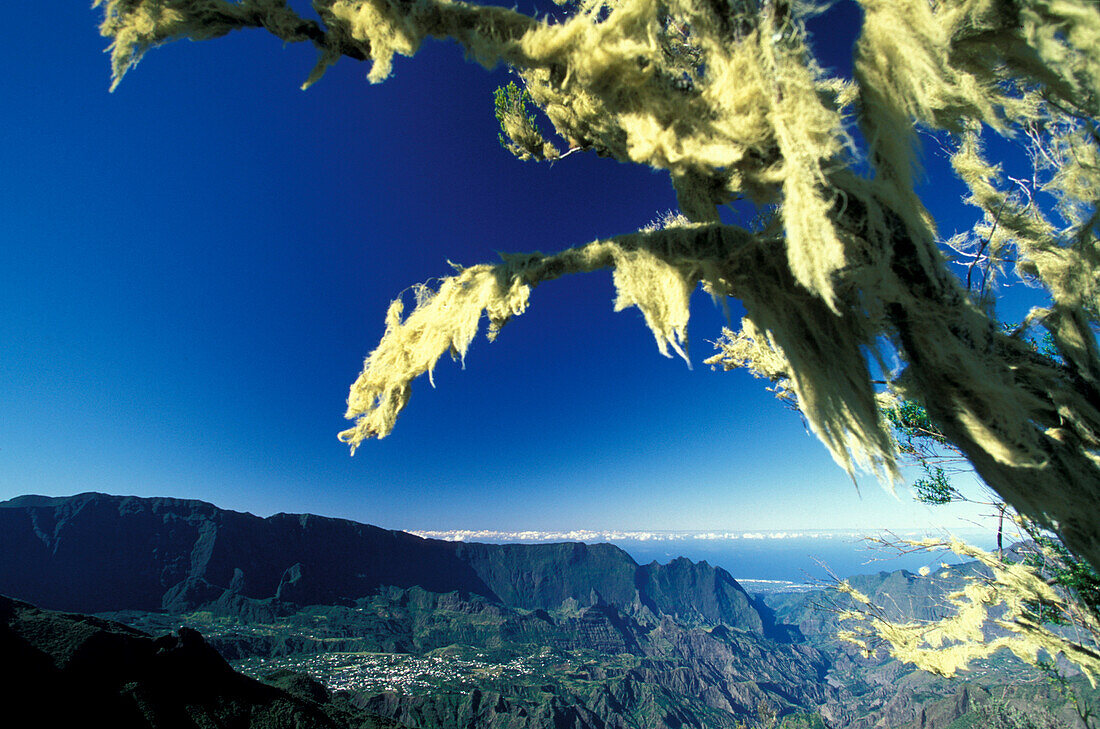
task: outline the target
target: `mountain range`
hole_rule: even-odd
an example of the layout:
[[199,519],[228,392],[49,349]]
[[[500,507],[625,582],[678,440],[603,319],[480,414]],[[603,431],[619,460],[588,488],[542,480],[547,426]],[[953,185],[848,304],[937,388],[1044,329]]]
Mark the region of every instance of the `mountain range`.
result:
[[581,607],[602,604],[694,622],[722,623],[762,634],[769,627],[748,594],[725,570],[685,559],[639,566],[626,552],[610,544],[497,545],[434,540],[342,519],[281,513],[267,518],[221,509],[205,502],[164,498],[149,499],[88,493],[70,497],[22,496],[0,503],[0,554],[18,556],[0,561],[0,591],[44,608],[89,613],[125,610],[184,612],[208,606],[260,615],[312,604],[349,605],[383,587],[421,588],[429,592],[475,595],[513,608],[555,610],[568,603]]
[[[91,705],[118,712],[117,726],[386,726],[416,729],[652,729],[776,727],[787,729],[964,729],[994,693],[1056,717],[1065,727],[1081,727],[1064,696],[1031,680],[1024,691],[1020,664],[994,662],[975,680],[936,678],[881,654],[868,658],[836,641],[835,610],[845,607],[834,593],[751,596],[724,569],[684,559],[639,565],[624,551],[610,544],[499,545],[440,541],[341,519],[283,513],[264,518],[187,500],[86,494],[69,497],[22,496],[0,504],[0,593],[16,600],[0,600],[0,640],[29,684],[64,693],[84,691]],[[900,619],[931,617],[937,601],[974,571],[962,567],[951,578],[932,580],[902,571],[853,578],[853,583]],[[13,702],[33,699],[22,684],[7,684]]]

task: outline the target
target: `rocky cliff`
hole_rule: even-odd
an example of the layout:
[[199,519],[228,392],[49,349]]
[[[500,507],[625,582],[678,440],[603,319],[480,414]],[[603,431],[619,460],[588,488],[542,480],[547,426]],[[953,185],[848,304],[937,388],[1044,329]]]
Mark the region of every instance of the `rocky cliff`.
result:
[[638,565],[623,550],[608,544],[501,545],[445,542],[341,519],[281,513],[267,518],[221,509],[205,502],[163,498],[150,499],[90,493],[69,497],[23,496],[0,504],[0,592],[47,608],[85,612],[136,610],[181,612],[214,605],[222,611],[262,616],[309,604],[346,605],[386,587],[420,587],[429,592],[471,594],[514,608],[553,610],[569,604],[581,607],[606,604],[636,615],[667,616],[698,624],[725,624],[763,634],[767,626],[751,599],[725,570],[679,558],[669,565]]
[[[1081,727],[1064,696],[1016,689],[1034,684],[1035,676],[1000,660],[984,664],[971,683],[934,677],[880,655],[868,658],[835,641],[837,596],[821,592],[753,599],[724,570],[685,559],[639,566],[625,552],[607,544],[494,545],[444,542],[339,519],[281,514],[264,519],[192,501],[85,494],[67,498],[21,497],[0,505],[0,591],[51,608],[116,614],[118,619],[154,634],[177,631],[157,639],[99,619],[57,615],[18,605],[0,636],[0,654],[9,657],[17,679],[4,685],[14,703],[25,693],[39,703],[69,693],[121,726],[190,726],[187,721],[255,723],[270,715],[274,726],[369,726],[382,720],[419,729],[604,729],[634,727],[722,728],[781,719],[783,729],[831,727],[849,729],[942,729],[976,719],[975,707],[992,695],[1007,696],[1029,710],[1046,710],[1066,727]],[[946,590],[957,588],[971,567],[923,577],[900,571],[852,578],[852,583],[898,619],[934,618]],[[212,647],[249,675],[262,679],[275,667],[289,670],[273,688],[232,673]],[[298,674],[303,670],[327,683],[335,698]],[[200,676],[192,685],[175,682],[183,674]]]

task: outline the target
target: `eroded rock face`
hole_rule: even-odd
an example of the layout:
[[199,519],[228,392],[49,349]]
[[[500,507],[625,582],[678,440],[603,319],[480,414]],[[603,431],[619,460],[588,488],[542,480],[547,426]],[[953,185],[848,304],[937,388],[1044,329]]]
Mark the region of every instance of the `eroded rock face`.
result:
[[[85,495],[61,499],[25,497],[0,504],[0,590],[72,611],[148,610],[132,622],[150,630],[177,630],[187,619],[181,614],[201,608],[209,644],[191,630],[157,638],[91,617],[57,615],[14,603],[1,614],[0,655],[16,669],[5,696],[48,704],[57,689],[67,691],[120,726],[191,726],[165,723],[184,711],[214,719],[237,717],[298,716],[306,728],[353,717],[357,727],[380,721],[437,729],[670,727],[731,728],[774,710],[784,717],[801,714],[843,729],[939,729],[972,712],[986,689],[932,677],[882,656],[868,658],[835,642],[836,616],[815,606],[828,599],[819,593],[751,598],[724,570],[683,559],[641,566],[613,545],[490,545],[441,542],[338,519],[283,514],[264,519],[191,501]],[[234,674],[210,646],[231,659],[287,657],[293,671],[303,656],[340,652],[397,656],[419,660],[458,650],[477,658],[467,682],[443,678],[428,691],[397,693],[381,687],[341,697],[289,674],[274,688]],[[966,569],[951,570],[957,577],[927,579],[902,571],[853,578],[851,582],[899,619],[930,617],[938,595],[966,576]],[[515,659],[546,656],[529,677],[510,684],[499,679],[501,667]],[[50,706],[60,726],[77,721],[66,709]]]
[[14,558],[0,563],[0,591],[45,607],[86,612],[138,609],[188,610],[235,596],[249,600],[293,602],[301,604],[334,604],[367,594],[382,585],[421,586],[436,593],[457,590],[492,596],[492,590],[442,542],[433,542],[403,533],[338,519],[280,514],[264,519],[248,514],[222,510],[204,502],[85,494],[66,498],[22,497],[0,504],[0,550]]
[[768,625],[745,592],[725,570],[683,559],[641,567],[623,550],[608,544],[495,545],[431,540],[346,520],[306,515],[280,514],[267,518],[220,509],[200,501],[109,496],[95,493],[62,498],[24,496],[0,504],[0,553],[10,556],[0,563],[0,592],[49,608],[86,612],[129,610],[189,611],[200,607],[259,618],[307,604],[346,605],[386,587],[421,588],[427,592],[473,594],[510,607],[532,610],[609,605],[638,617],[670,615],[684,622],[704,624],[722,623],[762,634]]
[[669,615],[682,621],[737,626],[762,635],[765,629],[765,621],[744,589],[725,570],[713,568],[705,562],[695,563],[681,556],[664,565],[654,562],[644,566],[638,572],[637,579],[640,593],[657,614]]

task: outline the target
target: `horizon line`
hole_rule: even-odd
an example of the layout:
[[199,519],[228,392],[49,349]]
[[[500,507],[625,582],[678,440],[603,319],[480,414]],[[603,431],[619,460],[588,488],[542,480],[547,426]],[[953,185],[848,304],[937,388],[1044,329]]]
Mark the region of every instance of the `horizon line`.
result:
[[425,538],[449,541],[471,541],[560,542],[625,541],[639,542],[714,541],[756,541],[760,540],[861,538],[886,534],[909,538],[936,534],[962,532],[984,532],[990,530],[977,526],[949,528],[943,527],[865,528],[842,527],[801,529],[657,530],[604,529],[534,530],[457,529],[441,530],[403,529],[408,533]]

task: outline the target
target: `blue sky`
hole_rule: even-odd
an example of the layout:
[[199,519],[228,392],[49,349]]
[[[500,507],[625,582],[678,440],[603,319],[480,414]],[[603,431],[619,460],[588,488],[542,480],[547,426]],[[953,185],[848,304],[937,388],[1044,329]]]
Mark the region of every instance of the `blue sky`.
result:
[[[311,47],[287,46],[261,32],[237,33],[213,42],[173,44],[151,52],[112,95],[98,12],[78,3],[40,3],[28,12],[30,24],[50,31],[17,33],[4,44],[1,121],[9,142],[0,149],[0,343],[0,499],[23,493],[66,494],[87,491],[196,498],[259,514],[308,511],[407,529],[808,529],[951,524],[956,512],[926,509],[888,495],[868,478],[859,492],[802,424],[746,373],[715,373],[702,364],[725,319],[704,294],[698,294],[690,327],[693,368],[659,355],[637,309],[613,314],[610,276],[604,272],[538,287],[528,313],[509,324],[495,343],[476,340],[464,364],[440,363],[433,388],[420,380],[393,436],[365,444],[353,458],[338,440],[348,387],[382,332],[385,307],[406,286],[448,273],[447,259],[469,265],[494,260],[498,251],[552,250],[639,228],[676,204],[667,175],[579,153],[550,166],[518,162],[498,146],[491,91],[510,77],[466,62],[455,45],[430,41],[415,59],[397,58],[393,78],[375,87],[366,82],[367,66],[345,59],[306,93],[298,89],[315,60]],[[856,15],[841,8],[815,25],[825,61],[841,67]]]

